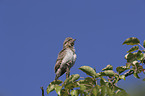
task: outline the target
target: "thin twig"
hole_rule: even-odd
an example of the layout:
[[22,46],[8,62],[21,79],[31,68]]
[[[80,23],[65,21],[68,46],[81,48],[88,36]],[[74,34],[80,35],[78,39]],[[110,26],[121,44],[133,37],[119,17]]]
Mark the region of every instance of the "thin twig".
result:
[[[132,75],[134,72],[133,70],[130,70],[128,71],[122,75],[126,76],[125,77]],[[120,78],[118,81],[121,80]]]
[[140,45],[143,49],[144,51],[145,49],[139,42],[139,47]]
[[42,96],[44,96],[44,91],[43,87],[40,87],[40,88],[42,91]]

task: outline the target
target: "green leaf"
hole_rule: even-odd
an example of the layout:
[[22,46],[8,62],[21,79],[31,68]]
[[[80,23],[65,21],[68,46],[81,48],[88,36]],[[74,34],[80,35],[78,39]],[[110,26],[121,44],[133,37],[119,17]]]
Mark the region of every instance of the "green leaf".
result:
[[90,84],[95,85],[96,83],[96,79],[88,77],[87,77],[83,80],[79,80],[78,83],[81,84],[89,85]]
[[141,51],[145,53],[145,50],[143,50]]
[[136,37],[132,37],[127,39],[123,42],[123,46],[124,44],[131,45],[138,45],[140,43],[139,39],[136,38]]
[[130,53],[125,55],[125,59],[127,59],[127,62],[134,62],[132,61],[137,60],[136,55],[137,57],[137,52],[133,52],[135,53]]
[[101,86],[101,96],[107,96],[107,86]]
[[81,84],[79,87],[81,88],[79,89],[83,91],[86,90],[86,86]]
[[92,92],[94,96],[97,96],[99,89],[97,84],[93,89]]
[[75,82],[71,83],[73,82],[69,83],[65,85],[65,89],[72,89],[78,87],[79,87],[77,83]]
[[116,68],[116,71],[120,74],[129,68],[126,68],[126,66],[120,66]]
[[110,89],[112,88],[107,87],[107,96],[115,96],[112,94],[114,94],[113,90]]
[[104,72],[100,72],[101,74],[101,76],[114,76],[115,74],[116,73],[112,70],[105,70]]
[[126,64],[126,68],[128,68],[129,69],[131,65],[131,63],[127,62]]
[[62,86],[66,86],[64,87],[68,89],[72,89],[79,86],[77,85],[76,81],[78,78],[79,80],[80,75],[78,74],[74,74],[70,76],[68,76],[70,77],[66,79],[62,85]]
[[79,79],[80,77],[80,75],[78,74],[73,74],[75,75],[71,75],[73,76],[71,80],[73,82]]
[[78,74],[72,74],[74,75],[70,75],[69,78],[67,78],[64,82],[63,86],[69,83],[76,81],[78,78],[79,80],[80,75]]
[[145,41],[144,39],[143,46],[145,49]]
[[96,83],[96,79],[88,77],[86,77],[85,80],[87,82],[90,84],[95,85]]
[[120,75],[119,78],[125,80],[125,75]]
[[128,52],[125,56],[125,58],[126,60],[129,54]]
[[47,91],[47,95],[48,94],[54,90],[56,88],[54,87],[62,83],[62,81],[60,80],[55,80],[49,84],[46,91]]
[[127,53],[135,51],[139,49],[139,46],[134,46],[128,51],[127,52]]
[[63,86],[67,84],[68,83],[70,83],[72,78],[73,78],[73,75],[71,75],[66,79],[65,80],[63,84]]
[[114,96],[129,96],[131,95],[127,94],[127,92],[123,89],[116,86],[114,86],[114,88],[116,91],[116,95]]
[[138,60],[142,60],[144,57],[144,53],[143,55],[142,51],[139,50],[137,53],[137,58]]
[[133,74],[135,78],[141,79],[140,78],[140,76],[139,78],[138,73],[134,72],[134,74]]
[[145,65],[145,53],[143,53],[143,60],[142,58],[141,63],[144,63]]
[[93,89],[93,86],[96,85],[96,80],[97,79],[88,77],[83,80],[79,80],[78,83],[77,81],[78,87],[80,87],[80,90],[84,91],[84,89],[87,93],[88,92]]
[[55,89],[55,85],[52,85],[46,88],[48,89],[45,91],[47,91],[47,95],[48,94],[54,90]]
[[102,69],[102,71],[109,70],[113,70],[113,66],[111,65],[107,65],[106,67]]
[[52,84],[57,84],[58,85],[62,83],[64,81],[58,80],[54,80],[54,81],[50,83]]
[[138,61],[133,61],[132,64],[134,65],[139,64]]
[[62,87],[63,86],[55,85],[55,90],[58,95],[60,95],[60,94]]
[[94,69],[89,66],[81,66],[79,69],[86,73],[86,74],[96,78],[100,75],[96,73]]
[[142,80],[145,81],[145,78]]
[[64,89],[61,90],[61,95],[59,96],[68,96],[68,91]]
[[86,80],[79,80],[78,83],[80,84],[84,84],[89,83],[84,81]]
[[78,96],[78,91],[76,90],[72,90],[70,94],[72,95],[70,96]]
[[100,82],[101,86],[104,85],[106,85],[107,81],[105,80],[107,79],[101,78]]

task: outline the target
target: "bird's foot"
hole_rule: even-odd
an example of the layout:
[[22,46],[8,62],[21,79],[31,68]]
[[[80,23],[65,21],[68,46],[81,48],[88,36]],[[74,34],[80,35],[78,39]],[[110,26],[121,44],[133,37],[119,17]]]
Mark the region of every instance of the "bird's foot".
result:
[[70,70],[69,67],[67,67],[66,72],[66,78],[68,78],[70,74]]

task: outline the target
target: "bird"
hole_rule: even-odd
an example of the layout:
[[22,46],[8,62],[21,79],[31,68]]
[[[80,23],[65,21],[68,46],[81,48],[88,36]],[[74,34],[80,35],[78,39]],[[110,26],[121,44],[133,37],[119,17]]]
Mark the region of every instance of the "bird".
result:
[[74,43],[76,39],[73,39],[72,37],[68,37],[64,40],[63,44],[63,48],[59,53],[57,58],[56,63],[54,68],[56,76],[55,75],[55,80],[59,80],[57,79],[64,74],[66,71],[66,78],[68,78],[70,74],[70,69],[74,64],[76,60],[77,57],[75,52]]

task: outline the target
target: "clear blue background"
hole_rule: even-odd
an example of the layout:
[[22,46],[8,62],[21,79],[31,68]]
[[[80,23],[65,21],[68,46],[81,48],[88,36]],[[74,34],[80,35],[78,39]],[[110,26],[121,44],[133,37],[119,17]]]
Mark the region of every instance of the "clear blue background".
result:
[[[87,75],[78,69],[78,68],[84,65],[87,65],[96,68],[97,72],[100,72],[102,68],[109,64],[113,65],[114,69],[118,66],[125,65],[126,61],[124,58],[125,53],[131,46],[122,45],[123,41],[127,38],[134,36],[140,39],[141,45],[145,37],[145,0],[0,0],[0,94],[3,94],[3,96],[41,96],[41,92],[40,87],[44,85],[44,89],[46,89],[48,84],[53,81],[55,77],[54,69],[55,61],[60,50],[61,52],[63,40],[67,37],[72,37],[76,39],[75,46],[77,55],[77,59],[75,64],[71,70],[71,74],[80,74],[82,77]],[[140,86],[145,83],[141,80],[144,76],[142,73],[140,80],[136,79],[132,76],[128,77],[126,81],[120,80],[118,86],[125,89],[129,92],[131,85],[135,90],[135,86]],[[56,96],[56,92],[52,92],[49,96]],[[58,79],[65,80],[65,75]]]

